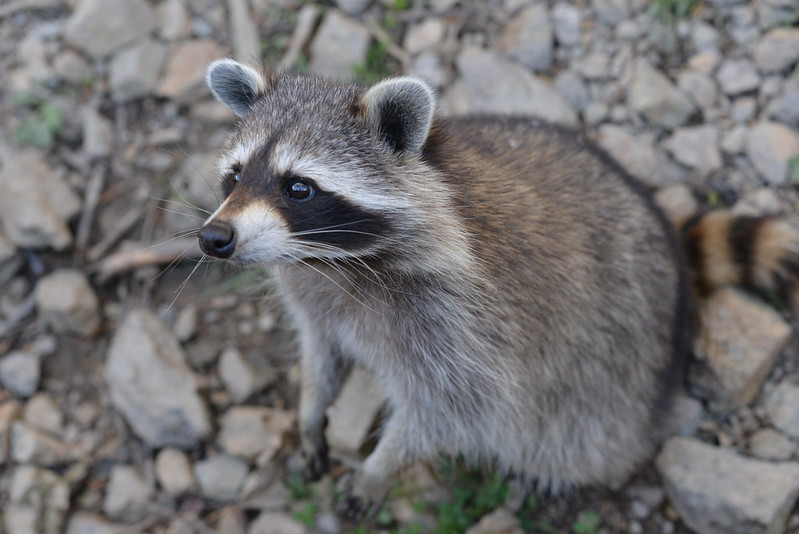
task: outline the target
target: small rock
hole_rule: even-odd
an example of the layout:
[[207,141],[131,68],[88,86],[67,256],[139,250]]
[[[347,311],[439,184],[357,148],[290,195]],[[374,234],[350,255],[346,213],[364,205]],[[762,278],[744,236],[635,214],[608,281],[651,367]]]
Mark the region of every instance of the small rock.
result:
[[84,115],[83,132],[83,149],[85,154],[91,159],[98,159],[107,157],[111,154],[113,147],[113,123],[98,113],[95,109],[89,108]]
[[669,414],[665,424],[668,429],[667,435],[683,435],[688,436],[693,435],[702,423],[705,413],[701,402],[685,394],[680,394],[675,396],[672,401]]
[[761,429],[750,437],[750,449],[753,456],[767,460],[776,460],[778,461],[787,460],[793,455],[797,448],[795,443],[783,435],[771,429]]
[[284,435],[294,427],[295,421],[294,413],[265,407],[246,406],[230,408],[222,418],[218,441],[222,448],[229,454],[251,461],[258,459],[258,464],[263,464],[272,459],[283,444]]
[[157,19],[159,22],[159,35],[162,40],[169,41],[174,41],[188,36],[190,30],[189,15],[183,0],[165,0],[157,6],[158,14]]
[[708,445],[691,438],[679,437],[670,439],[665,445],[656,462],[658,469],[663,477],[670,500],[689,528],[701,534],[745,534],[782,532],[788,515],[799,493],[799,463],[785,462],[778,464],[745,458],[731,451]]
[[66,42],[96,58],[101,58],[117,50],[126,44],[146,36],[153,28],[155,24],[154,12],[145,0],[81,0],[66,24],[64,35]]
[[346,454],[356,454],[368,436],[370,430],[383,404],[383,396],[379,393],[377,386],[369,375],[361,369],[356,367],[345,381],[339,396],[327,410],[328,424],[326,430],[326,437],[330,448]]
[[580,76],[571,70],[565,70],[558,73],[554,81],[554,85],[558,90],[576,110],[581,111],[589,104],[589,95],[585,84]]
[[480,521],[466,530],[466,534],[523,534],[519,519],[505,508],[499,508],[483,516]]
[[764,73],[773,73],[780,72],[788,68],[799,60],[799,28],[775,28],[762,37],[755,46],[753,52],[753,58],[759,70]]
[[733,121],[737,123],[746,123],[752,119],[755,115],[757,110],[757,102],[755,98],[751,97],[744,97],[742,98],[737,98],[733,103],[732,109],[730,111],[730,116]]
[[235,402],[239,403],[243,402],[253,394],[261,390],[267,385],[275,381],[275,374],[255,369],[242,355],[236,348],[228,348],[223,352],[219,362],[219,372],[223,383]]
[[166,59],[167,53],[166,47],[154,40],[148,39],[116,55],[110,65],[109,85],[114,101],[122,103],[149,95],[155,90],[158,81],[158,77]]
[[662,209],[673,223],[675,227],[681,227],[683,223],[697,213],[699,209],[699,205],[690,188],[684,184],[680,183],[661,188],[657,191],[654,196],[656,204]]
[[249,469],[246,463],[234,457],[225,455],[215,455],[195,464],[194,469],[195,476],[199,484],[201,492],[205,497],[218,501],[231,501],[235,499],[248,473]]
[[535,71],[546,71],[550,69],[552,63],[553,47],[553,35],[546,4],[533,4],[514,16],[504,29],[499,40],[499,48],[506,54]]
[[407,30],[403,43],[404,48],[411,54],[415,55],[426,50],[432,49],[443,39],[445,32],[445,27],[442,21],[437,18],[428,18],[420,23],[412,26]]
[[184,354],[177,342],[160,320],[150,312],[139,310],[130,312],[117,329],[108,351],[105,375],[114,407],[122,413],[136,434],[153,447],[167,446],[192,447],[211,433],[211,425],[207,408],[197,393],[198,381],[186,363]]
[[246,523],[244,515],[240,509],[234,505],[222,509],[219,513],[216,531],[221,534],[245,534]]
[[765,110],[765,115],[769,118],[782,122],[795,128],[799,126],[799,89],[787,92],[781,96],[771,101],[767,106]]
[[0,466],[7,462],[9,454],[10,436],[12,424],[19,416],[21,409],[20,403],[15,400],[9,400],[0,404]]
[[722,412],[747,405],[755,398],[780,352],[790,339],[791,328],[775,311],[737,289],[726,288],[714,292],[703,304],[700,311],[702,328],[696,342],[696,352],[707,364],[712,377],[705,386],[711,395],[711,407]]
[[92,70],[88,62],[79,54],[71,50],[67,50],[58,54],[53,61],[53,69],[59,78],[69,83],[77,84],[90,81],[92,77]]
[[339,8],[340,9],[347,14],[352,16],[361,14],[364,11],[371,1],[372,0],[336,0],[336,3]]
[[125,465],[117,465],[112,468],[109,479],[103,504],[103,510],[106,515],[115,520],[131,523],[144,519],[150,514],[148,503],[152,492],[145,480],[134,467]]
[[[456,62],[458,70],[462,78],[462,93],[451,109],[454,113],[468,113],[477,112],[518,114],[529,115],[555,123],[570,125],[578,124],[577,114],[564,97],[546,81],[533,75],[523,67],[493,51],[467,47],[458,57]],[[503,80],[503,84],[496,84],[495,80]]]
[[205,71],[209,63],[222,57],[223,53],[215,41],[209,39],[184,41],[175,45],[166,68],[165,74],[156,90],[157,95],[171,99],[180,103],[185,103],[193,101],[207,94],[204,83]]
[[661,153],[657,151],[652,143],[640,136],[634,136],[622,127],[614,125],[604,125],[599,129],[598,144],[605,150],[629,173],[643,182],[651,186],[660,187],[674,183],[680,179],[680,173]]
[[101,517],[92,515],[84,512],[74,512],[70,517],[67,523],[66,534],[119,534],[120,530],[116,527]]
[[583,77],[589,80],[600,80],[608,77],[611,59],[609,55],[601,53],[592,53],[575,62],[577,69]]
[[714,72],[721,59],[719,51],[709,50],[707,51],[701,52],[691,57],[688,62],[688,65],[691,70],[705,74],[710,75]]
[[7,236],[15,245],[24,248],[40,248],[51,247],[59,252],[72,244],[72,236],[67,224],[70,219],[80,212],[82,204],[78,197],[61,177],[55,174],[38,152],[33,150],[11,151],[0,146],[0,189],[4,194],[0,196],[0,220]]
[[702,125],[700,126],[678,128],[671,137],[664,142],[665,149],[669,150],[677,161],[704,174],[720,168],[723,164],[719,150],[718,129],[712,125]]
[[155,464],[155,476],[161,487],[170,494],[174,496],[179,496],[194,488],[195,484],[190,462],[186,455],[181,450],[173,448],[165,448],[160,451],[156,457]]
[[11,434],[11,458],[18,463],[32,463],[44,466],[55,466],[65,462],[69,454],[69,448],[63,443],[21,421],[12,422]]
[[228,0],[228,10],[231,28],[231,32],[234,56],[238,60],[244,62],[251,61],[260,57],[261,53],[261,43],[256,22],[247,0]]
[[614,26],[630,16],[630,6],[628,0],[592,0],[591,4],[595,11],[599,22],[609,26]]
[[784,382],[777,387],[769,396],[766,402],[766,409],[775,427],[789,435],[795,438],[799,438],[799,386]]
[[68,484],[52,471],[32,466],[18,466],[13,472],[10,483],[9,500],[14,506],[23,506],[34,512],[36,516],[36,530],[18,530],[20,534],[31,532],[53,533],[62,531],[65,518],[70,502],[70,490]]
[[247,532],[249,534],[306,534],[307,530],[304,525],[285,513],[271,512],[262,512],[250,526]]
[[691,96],[700,109],[712,108],[715,103],[717,94],[716,85],[709,75],[699,72],[688,70],[681,73],[678,77],[678,86],[689,95]]
[[760,77],[754,66],[750,61],[743,59],[728,59],[723,62],[716,76],[725,94],[730,95],[735,95],[752,90],[757,89],[760,83]]
[[98,299],[84,274],[80,271],[63,269],[54,272],[40,279],[35,290],[36,301],[39,314],[56,332],[66,334],[75,334],[85,337],[90,337],[97,332],[101,322]]
[[194,337],[196,333],[198,316],[197,307],[190,305],[182,309],[179,314],[175,323],[173,331],[179,342],[184,342],[188,341]]
[[430,51],[423,52],[413,59],[413,63],[409,74],[420,77],[429,83],[433,87],[438,89],[444,87],[448,81],[448,75],[442,64],[441,58],[436,54]]
[[630,86],[628,101],[633,109],[655,124],[668,129],[676,128],[684,124],[695,111],[695,107],[686,94],[672,84],[670,80],[659,71],[653,68],[645,60],[639,60],[636,64]]
[[41,532],[41,528],[37,512],[32,506],[18,505],[11,505],[4,508],[3,522],[5,530],[8,534],[28,534],[37,532]]
[[41,365],[40,358],[36,355],[21,351],[14,351],[9,353],[0,359],[0,383],[6,390],[19,397],[28,397],[34,394],[38,388],[40,377],[40,369]]
[[334,10],[330,10],[327,14],[319,28],[311,45],[311,68],[320,75],[333,78],[347,80],[352,78],[356,67],[363,64],[365,60],[370,40],[370,35],[367,29],[357,22]]
[[725,133],[720,144],[721,148],[725,153],[733,155],[741,154],[744,150],[748,134],[748,128],[742,125],[737,125]]
[[745,193],[738,200],[731,210],[733,214],[740,216],[752,216],[756,217],[760,216],[778,214],[782,208],[781,202],[774,190],[767,187],[763,187]]
[[607,119],[609,111],[609,107],[606,103],[599,101],[591,101],[582,111],[583,119],[586,124],[592,126],[601,123]]
[[697,51],[712,50],[717,50],[719,42],[719,32],[712,25],[700,20],[695,20],[692,26],[691,36],[694,46]]
[[39,393],[28,400],[24,408],[23,419],[31,426],[58,436],[63,432],[64,420],[64,414],[57,407],[52,398],[46,393]]
[[785,183],[788,176],[788,165],[790,160],[799,155],[799,135],[787,126],[776,122],[760,122],[749,130],[746,148],[746,152],[753,165],[768,183],[774,185]]
[[580,44],[581,34],[581,18],[579,9],[572,5],[561,3],[557,3],[552,10],[552,16],[554,24],[554,31],[555,37],[559,44],[566,46],[574,46]]

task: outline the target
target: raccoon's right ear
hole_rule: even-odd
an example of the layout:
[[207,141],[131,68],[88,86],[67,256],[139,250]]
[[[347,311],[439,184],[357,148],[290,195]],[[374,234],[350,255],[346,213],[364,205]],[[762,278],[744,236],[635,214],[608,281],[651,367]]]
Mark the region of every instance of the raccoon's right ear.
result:
[[259,72],[253,68],[230,59],[223,59],[215,61],[209,65],[206,71],[206,82],[214,95],[218,100],[229,108],[238,116],[243,116],[266,91],[269,85],[268,80]]
[[420,79],[406,76],[382,81],[370,88],[363,97],[363,108],[376,133],[385,139],[395,150],[416,152],[420,151],[428,135],[432,121],[435,105],[434,94],[428,85]]

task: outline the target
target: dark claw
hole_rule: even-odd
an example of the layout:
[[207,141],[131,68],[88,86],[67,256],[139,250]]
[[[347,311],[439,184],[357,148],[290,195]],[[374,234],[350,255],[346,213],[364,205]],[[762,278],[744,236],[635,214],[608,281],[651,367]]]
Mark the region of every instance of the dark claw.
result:
[[339,516],[346,522],[353,523],[360,521],[364,516],[369,506],[369,504],[363,499],[357,496],[349,495],[344,498],[337,508]]
[[304,479],[308,482],[314,482],[318,480],[329,471],[329,462],[328,447],[325,442],[320,448],[306,455],[305,462],[305,466],[303,472]]

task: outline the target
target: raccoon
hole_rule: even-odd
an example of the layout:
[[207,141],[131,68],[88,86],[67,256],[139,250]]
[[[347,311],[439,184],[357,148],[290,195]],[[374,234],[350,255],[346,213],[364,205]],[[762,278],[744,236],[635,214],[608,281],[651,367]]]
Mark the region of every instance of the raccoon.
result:
[[679,384],[692,336],[692,282],[682,249],[693,264],[694,285],[704,290],[729,282],[789,289],[799,254],[799,235],[782,219],[744,219],[717,212],[680,221],[679,234],[645,189],[580,133],[524,117],[479,116],[445,119],[436,115],[434,94],[424,81],[411,77],[390,78],[368,88],[314,77],[263,71],[226,59],[210,64],[206,79],[213,94],[239,117],[218,163],[225,199],[198,233],[204,253],[240,263],[274,264],[286,307],[296,322],[301,349],[300,434],[310,480],[328,470],[324,415],[351,364],[371,371],[387,395],[390,411],[377,446],[357,470],[342,513],[354,519],[381,500],[400,469],[448,453],[483,459],[545,488],[620,484],[655,451],[673,390]]

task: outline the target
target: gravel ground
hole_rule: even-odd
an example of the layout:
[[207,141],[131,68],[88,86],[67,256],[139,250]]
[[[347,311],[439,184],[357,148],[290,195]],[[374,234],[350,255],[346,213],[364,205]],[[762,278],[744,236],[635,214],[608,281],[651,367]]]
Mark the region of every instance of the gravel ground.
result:
[[410,470],[377,515],[362,525],[342,525],[333,512],[341,478],[373,446],[381,414],[381,396],[366,374],[355,371],[329,413],[328,439],[336,462],[330,475],[312,486],[301,481],[296,424],[298,373],[292,334],[270,290],[267,273],[203,261],[192,234],[217,202],[214,158],[234,117],[211,98],[201,79],[208,61],[226,56],[367,83],[404,71],[425,78],[439,93],[441,113],[493,112],[527,114],[582,129],[675,210],[728,206],[739,214],[794,213],[799,179],[799,9],[798,0],[486,0],[343,0],[316,3],[280,0],[6,0],[0,7],[0,336],[0,530],[10,534],[49,533],[391,533],[716,533],[799,532],[799,345],[792,339],[793,321],[775,303],[728,288],[710,297],[701,308],[703,326],[673,421],[674,436],[624,489],[587,489],[560,496],[528,496],[517,482],[451,460]]

